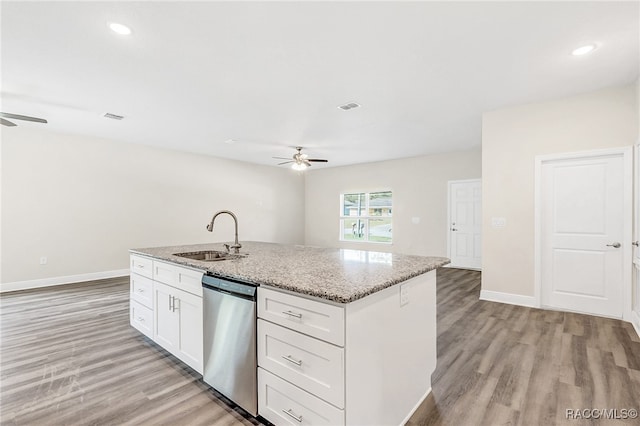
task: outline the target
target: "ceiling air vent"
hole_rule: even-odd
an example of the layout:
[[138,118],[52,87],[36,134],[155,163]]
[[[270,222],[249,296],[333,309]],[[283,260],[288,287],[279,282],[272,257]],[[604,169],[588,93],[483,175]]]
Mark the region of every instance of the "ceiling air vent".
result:
[[351,103],[348,103],[338,106],[338,108],[343,110],[346,111],[360,107],[360,105],[354,102],[349,102]]
[[117,120],[121,120],[125,117],[123,116],[122,116],[110,113],[105,113],[104,116],[106,118]]

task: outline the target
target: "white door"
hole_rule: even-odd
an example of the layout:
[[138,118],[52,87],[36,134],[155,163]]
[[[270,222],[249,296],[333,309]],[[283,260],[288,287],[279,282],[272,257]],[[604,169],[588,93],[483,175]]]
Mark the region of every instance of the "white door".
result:
[[482,219],[481,196],[481,180],[449,181],[449,255],[452,267],[476,269],[481,269],[481,237]]
[[622,317],[622,302],[624,275],[623,251],[625,214],[625,166],[623,153],[607,155],[595,154],[591,156],[543,161],[540,167],[540,251],[541,301],[543,306],[612,317]]

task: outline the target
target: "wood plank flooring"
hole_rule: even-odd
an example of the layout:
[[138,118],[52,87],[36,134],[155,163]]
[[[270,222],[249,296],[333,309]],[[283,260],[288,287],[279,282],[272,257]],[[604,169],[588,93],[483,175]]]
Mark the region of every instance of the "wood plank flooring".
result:
[[640,419],[614,420],[574,420],[566,418],[567,409],[619,409],[640,409],[640,340],[629,323],[593,316],[528,308],[479,300],[480,272],[442,268],[438,272],[438,358],[436,370],[432,377],[433,393],[411,418],[407,426],[446,425],[466,426],[487,425],[640,425]]
[[[233,409],[218,395],[201,382],[198,374],[130,327],[128,323],[128,277],[4,294],[0,298],[0,425],[244,425],[259,424],[256,420],[244,418],[240,409]],[[629,323],[577,314],[548,311],[479,301],[480,273],[442,268],[438,273],[438,365],[433,377],[433,393],[419,408],[407,425],[583,425],[640,425],[640,420],[570,420],[565,418],[565,409],[592,408],[640,409],[640,341]]]
[[46,289],[3,294],[0,298],[0,425],[11,425],[249,425],[260,423],[245,418],[219,398],[200,380],[201,376],[129,326],[129,278],[125,277]]

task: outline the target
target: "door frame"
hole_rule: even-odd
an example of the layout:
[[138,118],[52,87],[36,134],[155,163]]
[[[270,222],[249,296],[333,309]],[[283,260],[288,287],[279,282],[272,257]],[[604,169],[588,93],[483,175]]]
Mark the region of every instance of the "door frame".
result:
[[[637,283],[640,279],[640,247],[636,246],[632,248],[632,262],[633,266],[632,281],[630,322],[631,322],[638,336],[640,337],[640,302],[638,306],[639,311],[635,309],[635,299],[640,301],[640,284]],[[633,147],[634,165],[633,175],[634,183],[634,210],[633,225],[634,229],[633,240],[636,242],[640,240],[640,138]]]
[[[534,271],[535,307],[542,308],[541,299],[542,286],[541,273],[542,264],[541,259],[542,255],[541,236],[541,195],[542,164],[548,162],[558,160],[568,160],[604,156],[621,155],[623,160],[623,175],[624,179],[623,196],[623,235],[622,242],[623,260],[622,319],[630,322],[632,309],[632,290],[633,252],[632,248],[633,230],[633,146],[625,146],[625,147],[543,155],[535,156],[534,222]],[[592,315],[591,313],[583,312]]]
[[[447,257],[451,260],[451,226],[451,188],[453,184],[464,183],[480,183],[482,189],[482,178],[474,178],[472,179],[451,180],[447,181]],[[480,268],[464,268],[464,269],[480,271],[483,270]],[[443,267],[452,267],[451,263],[448,264]]]

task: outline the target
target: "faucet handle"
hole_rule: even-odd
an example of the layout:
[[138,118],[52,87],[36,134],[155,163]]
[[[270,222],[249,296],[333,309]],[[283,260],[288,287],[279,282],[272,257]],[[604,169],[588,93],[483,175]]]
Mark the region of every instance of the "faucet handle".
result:
[[230,245],[228,244],[223,244],[223,245],[225,248],[227,253],[230,253]]

